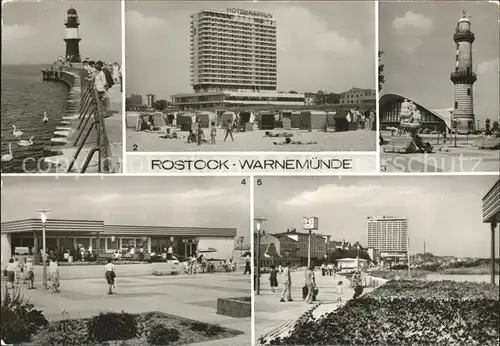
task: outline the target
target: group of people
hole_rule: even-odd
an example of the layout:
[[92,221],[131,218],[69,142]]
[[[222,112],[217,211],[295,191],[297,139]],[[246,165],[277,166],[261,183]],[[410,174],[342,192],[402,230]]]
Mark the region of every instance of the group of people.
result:
[[[192,127],[187,138],[187,143],[197,143],[198,146],[201,146],[202,143],[208,143],[208,141],[205,137],[205,133],[199,121],[192,126]],[[233,130],[234,128],[239,129],[236,127],[231,119],[228,119],[224,127],[225,135],[224,142],[226,142],[229,136],[234,143]],[[216,123],[212,121],[209,128],[210,134],[210,144],[216,144],[217,129]]]
[[[291,266],[289,261],[284,268],[280,264],[278,268],[273,264],[271,267],[269,278],[272,293],[275,293],[278,286],[278,274],[282,277],[283,290],[281,295],[280,302],[292,302],[291,289],[292,284],[291,275]],[[319,291],[316,283],[315,272],[314,273],[315,267],[311,264],[304,273],[303,299],[310,304],[314,302]],[[350,281],[350,288],[354,289],[353,299],[358,298],[363,292],[363,280],[360,272],[356,271],[353,275]],[[322,276],[335,276],[335,266],[332,264],[324,264],[321,266]],[[337,301],[342,301],[343,297],[343,281],[339,280],[337,283],[336,293],[337,291]]]
[[[32,257],[20,261],[16,258],[10,258],[8,264],[3,270],[3,275],[7,277],[7,281],[10,285],[10,289],[14,289],[17,285],[24,284],[28,284],[28,289],[34,289],[35,273],[35,269]],[[58,263],[57,259],[51,258],[49,261],[49,265],[47,269],[48,279],[51,283],[50,288],[52,293],[56,293],[59,292],[60,282]]]

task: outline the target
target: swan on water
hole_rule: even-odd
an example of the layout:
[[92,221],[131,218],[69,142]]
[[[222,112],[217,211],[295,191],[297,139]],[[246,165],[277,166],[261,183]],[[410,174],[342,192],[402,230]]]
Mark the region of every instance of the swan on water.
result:
[[35,137],[33,136],[29,138],[29,142],[28,140],[20,140],[18,143],[18,145],[23,146],[29,146],[34,144],[32,140]]
[[12,125],[14,130],[13,129],[13,134],[15,137],[19,137],[23,135],[23,132],[18,130],[16,130],[16,125]]
[[12,150],[12,145],[13,144],[9,143],[9,154],[6,154],[1,157],[1,161],[4,162],[11,161],[13,159]]
[[45,112],[44,111],[43,122],[45,125],[49,120],[47,116],[47,113]]

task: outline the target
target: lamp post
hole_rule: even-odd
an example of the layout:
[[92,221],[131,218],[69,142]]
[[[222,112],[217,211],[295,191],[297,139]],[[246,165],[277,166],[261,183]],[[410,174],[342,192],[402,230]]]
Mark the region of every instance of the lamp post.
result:
[[411,278],[410,263],[410,246],[409,235],[407,238],[407,260],[408,274],[408,278]]
[[260,252],[261,236],[265,234],[265,233],[262,229],[262,223],[267,219],[259,218],[255,218],[255,222],[257,233],[257,267],[255,280],[256,284],[256,294],[260,296]]
[[240,257],[244,256],[243,255],[243,243],[244,237],[242,236],[239,237],[240,241]]
[[49,209],[41,209],[37,210],[38,213],[39,211],[42,224],[42,244],[43,248],[42,252],[43,270],[43,285],[44,289],[48,289],[47,278],[47,265],[46,263],[47,259],[46,238],[46,222],[48,217]]

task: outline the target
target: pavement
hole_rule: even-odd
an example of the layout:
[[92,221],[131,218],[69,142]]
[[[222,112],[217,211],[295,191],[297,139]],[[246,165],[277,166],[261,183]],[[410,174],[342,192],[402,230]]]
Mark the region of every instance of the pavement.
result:
[[42,289],[42,284],[39,280],[35,284],[36,290],[27,290],[27,285],[22,285],[24,296],[37,308],[42,310],[48,321],[63,320],[62,310],[66,310],[70,318],[85,318],[97,315],[101,312],[119,312],[123,310],[130,313],[139,313],[157,311],[221,326],[227,328],[241,331],[245,333],[235,337],[196,344],[207,346],[251,345],[251,318],[233,318],[216,314],[217,304],[217,298],[243,297],[251,295],[251,279],[249,275],[245,276],[239,273],[218,273],[212,274],[165,276],[117,277],[117,294],[111,295],[107,294],[108,287],[104,277],[100,278],[61,280],[60,293],[52,294]]
[[[304,144],[274,145],[273,142],[284,142],[284,137],[276,138],[264,137],[266,130],[257,130],[245,132],[233,132],[234,142],[229,138],[224,143],[225,131],[219,128],[217,132],[216,145],[206,143],[199,146],[195,143],[187,144],[187,131],[176,131],[180,139],[160,139],[162,133],[138,132],[133,128],[126,128],[126,150],[144,152],[193,152],[197,151],[212,152],[222,151],[226,152],[267,151],[290,152],[323,151],[376,151],[376,131],[362,130],[343,132],[327,132],[314,130],[310,133],[306,130],[282,130],[293,134],[292,140],[305,142],[314,141],[318,144]],[[208,129],[204,129],[206,138],[210,140]]]
[[[354,290],[349,287],[349,281],[344,277],[339,275],[333,276],[322,276],[320,271],[315,271],[316,283],[319,290],[317,301],[312,304],[307,304],[302,298],[302,288],[304,285],[304,272],[292,272],[292,296],[293,302],[280,302],[283,285],[282,284],[282,278],[278,275],[278,281],[279,287],[273,295],[269,286],[268,274],[263,274],[261,278],[261,286],[260,295],[255,295],[255,335],[256,343],[261,336],[271,334],[281,333],[280,329],[290,330],[296,320],[304,313],[310,309],[316,304],[321,304],[312,312],[315,319],[333,311],[344,304],[349,299],[353,296]],[[342,301],[338,301],[337,287],[339,281],[343,281],[343,294]],[[365,288],[364,293],[372,291],[374,288]]]
[[[442,140],[438,141],[437,135],[421,135],[423,141],[428,142],[434,146],[434,152],[429,154],[427,153],[415,153],[411,154],[401,153],[384,153],[384,149],[389,150],[392,145],[385,145],[381,147],[381,172],[425,172],[429,173],[444,172],[498,172],[500,167],[500,158],[497,150],[491,150],[479,149],[475,145],[479,138],[478,136],[457,136],[457,145],[455,146],[454,138],[448,143],[447,147],[443,147]],[[382,132],[383,139],[391,141],[392,140],[398,141],[398,137],[392,137],[386,133]]]

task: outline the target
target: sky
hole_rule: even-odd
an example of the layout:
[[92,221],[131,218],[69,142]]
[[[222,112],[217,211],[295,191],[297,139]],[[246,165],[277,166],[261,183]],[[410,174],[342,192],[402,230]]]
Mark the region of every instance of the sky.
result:
[[40,2],[32,1],[17,1],[2,3],[3,20],[2,35],[2,64],[44,64],[51,63],[59,56],[65,56],[65,42],[63,41],[65,33],[65,22],[67,10],[72,7],[77,11],[80,21],[79,32],[81,40],[79,46],[82,58],[87,57],[108,62],[120,62],[122,57],[121,42],[121,0],[109,0],[103,2],[79,0],[67,1],[53,0]]
[[1,193],[2,222],[39,217],[37,209],[47,208],[51,210],[49,217],[56,219],[73,219],[102,220],[106,224],[116,224],[153,226],[206,227],[237,228],[237,235],[245,237],[245,243],[250,244],[250,216],[249,185],[241,185],[241,177],[132,177],[122,176],[101,178],[96,176],[90,177],[19,177],[2,177],[3,185]]
[[303,216],[318,216],[319,229],[317,233],[332,236],[331,240],[359,241],[363,245],[367,246],[367,216],[386,216],[407,217],[410,242],[410,253],[422,253],[424,241],[426,242],[426,251],[442,256],[475,257],[490,257],[490,225],[482,222],[482,199],[498,179],[498,176],[388,176],[366,177],[267,177],[262,179],[262,186],[255,186],[255,217],[268,219],[263,223],[262,230],[271,233],[282,232],[291,227],[301,231]]
[[354,86],[364,88],[375,88],[375,7],[373,2],[330,3],[322,2],[228,2],[168,2],[126,1],[126,59],[127,71],[126,75],[127,95],[134,93],[144,95],[151,93],[156,94],[158,99],[168,99],[172,94],[193,92],[190,83],[190,15],[203,9],[225,10],[234,7],[274,14],[277,26],[278,64],[278,91],[315,92],[319,90],[338,93],[346,91]]
[[478,76],[473,88],[476,120],[480,120],[480,127],[484,126],[484,121],[488,118],[493,120],[498,117],[499,79],[498,67],[499,59],[499,8],[497,4],[480,3],[442,2],[408,3],[380,3],[379,15],[380,19],[379,39],[380,50],[384,51],[382,62],[385,66],[385,83],[382,93],[395,92],[413,99],[429,109],[440,109],[453,107],[453,84],[449,78],[455,67],[455,45],[453,37],[457,22],[462,16],[464,10],[467,16],[471,16],[471,29],[475,35],[473,46],[473,70]]

